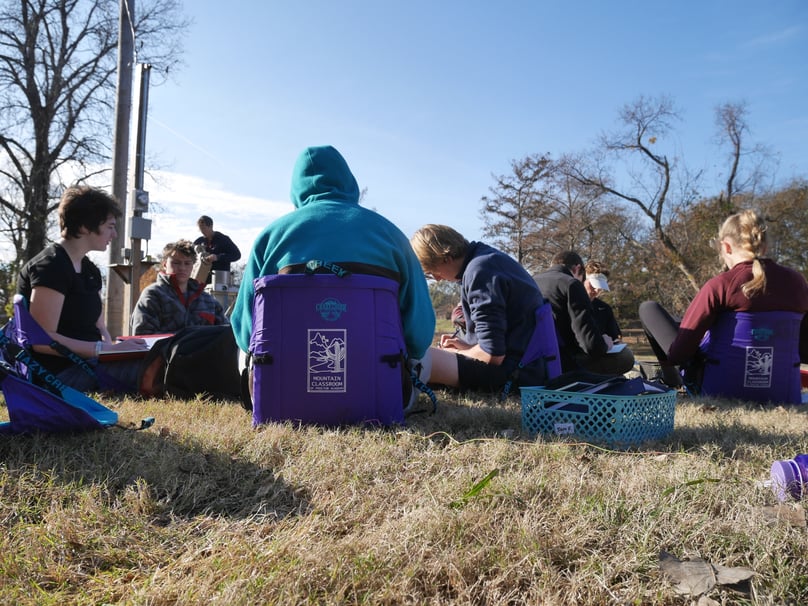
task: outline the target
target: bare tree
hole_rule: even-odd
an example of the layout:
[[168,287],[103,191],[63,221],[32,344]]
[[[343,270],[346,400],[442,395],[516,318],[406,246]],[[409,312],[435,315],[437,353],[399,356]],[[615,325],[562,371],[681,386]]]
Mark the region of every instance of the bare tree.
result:
[[774,192],[756,198],[756,206],[764,213],[769,231],[767,239],[768,245],[767,255],[776,261],[808,275],[808,251],[804,245],[808,237],[808,180],[798,179]]
[[576,250],[580,252],[591,250],[596,239],[603,211],[599,192],[570,178],[562,172],[557,171],[547,195],[548,206],[547,219],[541,229],[530,237],[536,241],[533,247],[542,266],[546,266],[555,254],[564,250]]
[[[673,130],[673,123],[679,120],[679,114],[669,97],[654,99],[641,97],[636,101],[623,107],[619,115],[620,126],[616,132],[601,136],[599,153],[594,154],[594,167],[573,158],[563,163],[563,169],[568,176],[582,184],[600,191],[606,197],[635,206],[651,221],[653,232],[671,261],[684,275],[694,292],[700,288],[695,276],[695,269],[679,249],[669,230],[670,219],[677,209],[691,201],[683,199],[671,200],[672,193],[678,191],[696,195],[696,188],[691,184],[676,188],[676,158],[654,150],[662,145]],[[624,183],[618,185],[617,171],[606,163],[612,158],[619,161],[626,176]],[[692,178],[683,171],[679,174],[698,181],[698,176]]]
[[488,189],[492,195],[482,197],[483,207],[480,214],[484,224],[483,234],[492,239],[492,243],[504,251],[514,256],[519,263],[525,263],[531,255],[527,247],[529,237],[537,232],[548,218],[549,210],[548,184],[552,182],[553,172],[553,164],[548,154],[529,156],[521,160],[511,161],[512,174],[494,176],[495,184]]
[[[760,144],[750,144],[747,139],[751,136],[748,121],[748,109],[745,102],[722,104],[715,109],[716,133],[719,145],[728,145],[729,170],[726,176],[725,188],[719,196],[718,202],[725,216],[737,212],[738,207],[735,203],[735,195],[742,194],[754,198],[763,184],[766,175],[773,175],[774,171],[769,169],[776,163],[770,149]],[[742,159],[747,159],[745,170],[741,166]]]
[[490,188],[491,196],[482,197],[483,206],[480,214],[485,226],[484,235],[492,239],[492,243],[512,255],[531,272],[546,267],[553,256],[562,249],[589,249],[603,213],[599,191],[571,179],[557,170],[557,166],[547,154],[529,156],[511,163],[512,173],[495,177],[496,184]]
[[[0,228],[10,239],[15,249],[17,267],[46,246],[49,221],[69,168],[84,169],[83,179],[110,156],[112,115],[114,106],[118,17],[118,3],[107,0],[7,0],[0,5],[0,207],[2,214]],[[139,49],[139,59],[153,64],[157,73],[168,74],[180,61],[182,36],[189,23],[180,16],[180,0],[146,0],[135,14],[135,31]]]

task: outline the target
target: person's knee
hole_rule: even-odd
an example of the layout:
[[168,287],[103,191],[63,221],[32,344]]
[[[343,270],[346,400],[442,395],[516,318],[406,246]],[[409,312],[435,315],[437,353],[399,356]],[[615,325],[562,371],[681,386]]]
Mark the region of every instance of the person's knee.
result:
[[584,356],[578,358],[578,363],[580,367],[590,372],[607,375],[621,375],[631,371],[634,367],[635,358],[633,352],[627,347],[620,352],[615,354],[608,354],[595,358]]
[[632,351],[627,347],[617,354],[613,354],[617,357],[614,362],[616,369],[616,374],[624,374],[630,371],[634,368],[635,361],[635,357]]
[[431,361],[431,371],[430,382],[445,385],[452,387],[457,387],[459,382],[459,375],[457,354],[453,352],[438,348],[430,347]]

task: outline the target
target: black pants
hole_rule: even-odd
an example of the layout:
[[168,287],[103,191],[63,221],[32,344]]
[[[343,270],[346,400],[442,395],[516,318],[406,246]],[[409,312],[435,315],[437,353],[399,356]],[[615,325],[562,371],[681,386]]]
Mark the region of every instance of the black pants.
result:
[[664,308],[659,303],[652,301],[644,301],[639,308],[639,318],[646,336],[653,351],[660,363],[663,381],[670,386],[677,386],[681,384],[681,376],[679,370],[673,365],[667,364],[667,352],[677,336],[680,321],[676,319]]
[[680,321],[671,316],[668,311],[655,301],[644,301],[639,308],[639,318],[652,349],[660,362],[667,361],[667,353],[677,335]]

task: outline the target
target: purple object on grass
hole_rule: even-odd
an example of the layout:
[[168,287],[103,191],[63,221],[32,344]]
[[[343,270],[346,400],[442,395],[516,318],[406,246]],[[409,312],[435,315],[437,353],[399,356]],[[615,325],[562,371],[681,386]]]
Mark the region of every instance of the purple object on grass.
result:
[[801,499],[808,484],[808,454],[797,455],[793,460],[787,460],[775,461],[771,468],[771,474],[772,488],[780,501],[786,501],[790,499],[799,500]]

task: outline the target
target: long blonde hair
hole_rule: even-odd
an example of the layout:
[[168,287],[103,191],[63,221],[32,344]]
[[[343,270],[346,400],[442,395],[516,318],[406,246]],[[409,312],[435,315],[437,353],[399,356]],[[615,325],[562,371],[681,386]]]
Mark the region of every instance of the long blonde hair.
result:
[[719,240],[729,239],[737,246],[753,255],[753,277],[742,286],[742,292],[749,299],[766,291],[766,275],[760,257],[766,254],[767,246],[766,234],[767,227],[763,218],[754,210],[745,210],[732,215],[725,220],[719,231]]

